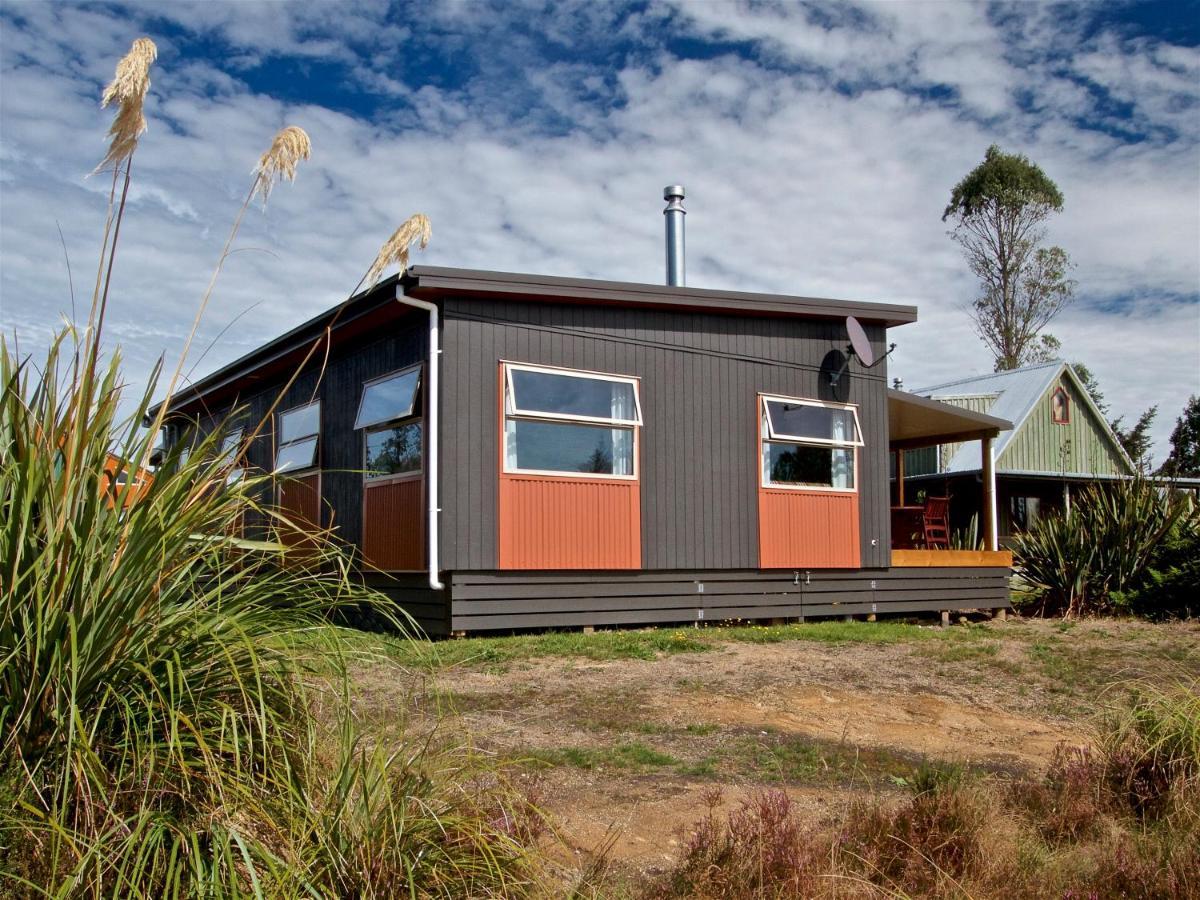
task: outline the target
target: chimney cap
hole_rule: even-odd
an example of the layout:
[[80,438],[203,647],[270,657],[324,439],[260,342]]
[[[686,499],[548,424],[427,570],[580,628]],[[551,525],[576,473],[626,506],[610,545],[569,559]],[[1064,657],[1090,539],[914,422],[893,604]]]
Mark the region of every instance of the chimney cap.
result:
[[680,185],[669,185],[663,189],[663,196],[664,200],[669,200],[675,198],[683,199],[685,196],[684,186]]

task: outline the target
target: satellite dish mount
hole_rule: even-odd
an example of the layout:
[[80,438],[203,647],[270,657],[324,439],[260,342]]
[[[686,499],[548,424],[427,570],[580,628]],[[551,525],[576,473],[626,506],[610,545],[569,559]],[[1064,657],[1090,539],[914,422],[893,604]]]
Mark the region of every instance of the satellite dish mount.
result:
[[846,351],[844,363],[838,371],[829,373],[830,386],[836,389],[842,377],[848,369],[851,358],[857,356],[865,369],[870,370],[889,357],[896,347],[895,343],[890,344],[887,353],[876,359],[868,338],[862,326],[854,316],[847,316],[846,325],[849,341]]

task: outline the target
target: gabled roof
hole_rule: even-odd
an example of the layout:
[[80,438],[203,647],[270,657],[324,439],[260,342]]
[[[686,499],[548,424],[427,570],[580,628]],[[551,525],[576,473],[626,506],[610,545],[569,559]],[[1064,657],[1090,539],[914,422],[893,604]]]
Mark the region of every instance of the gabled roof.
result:
[[[1073,368],[1062,359],[1049,362],[952,381],[916,389],[911,392],[948,403],[969,398],[992,398],[985,409],[989,415],[1011,421],[1014,425],[1010,430],[1002,432],[995,443],[995,458],[999,460],[1048,390],[1063,377],[1069,379],[1095,419],[1099,422],[1103,435],[1132,472],[1136,468]],[[959,447],[944,469],[948,473],[974,472],[982,469],[979,443],[970,442]]]

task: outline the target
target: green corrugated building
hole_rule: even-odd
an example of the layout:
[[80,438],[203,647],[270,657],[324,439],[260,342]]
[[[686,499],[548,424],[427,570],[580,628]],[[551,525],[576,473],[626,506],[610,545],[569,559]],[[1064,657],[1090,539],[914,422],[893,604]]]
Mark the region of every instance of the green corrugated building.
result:
[[[1069,504],[1072,493],[1090,483],[1132,476],[1136,468],[1071,366],[1061,360],[917,389],[913,393],[1014,422],[1013,430],[1000,433],[994,447],[998,500],[999,533],[1002,541],[1035,520],[1041,512]],[[906,494],[913,497],[917,492],[951,496],[953,524],[964,528],[978,511],[982,465],[979,441],[906,451],[904,467]]]

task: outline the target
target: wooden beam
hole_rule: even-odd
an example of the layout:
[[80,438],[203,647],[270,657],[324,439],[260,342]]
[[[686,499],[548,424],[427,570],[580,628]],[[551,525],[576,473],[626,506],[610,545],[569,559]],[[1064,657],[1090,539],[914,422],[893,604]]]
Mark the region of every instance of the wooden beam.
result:
[[898,493],[897,498],[897,505],[901,507],[905,505],[905,461],[906,452],[902,449],[896,449],[896,466]]
[[996,484],[993,441],[991,436],[982,438],[981,445],[983,492],[982,514],[985,550],[996,551],[998,547],[997,532],[998,528]]
[[998,431],[994,428],[989,430],[973,430],[958,432],[950,432],[906,438],[889,438],[889,449],[917,449],[944,443],[956,443],[985,438],[997,435]]

